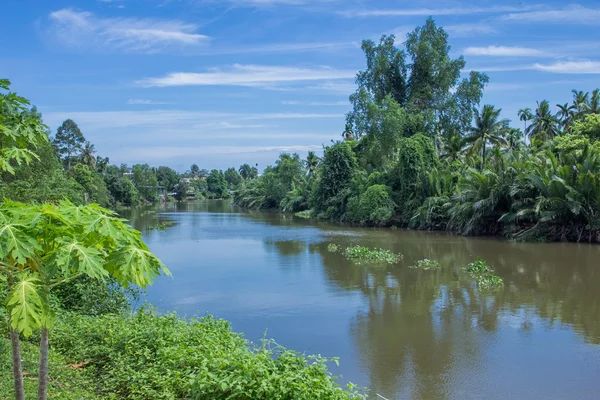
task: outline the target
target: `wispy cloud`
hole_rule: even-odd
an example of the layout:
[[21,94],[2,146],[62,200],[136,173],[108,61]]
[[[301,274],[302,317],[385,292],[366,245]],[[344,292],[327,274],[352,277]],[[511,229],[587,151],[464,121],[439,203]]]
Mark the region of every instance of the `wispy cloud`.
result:
[[466,70],[465,72],[471,71],[473,70],[487,72],[500,72],[523,71],[539,71],[564,74],[600,74],[600,61],[583,60],[581,61],[560,61],[550,64],[542,64],[538,63],[526,65],[481,66]]
[[193,126],[198,124],[221,123],[221,121],[228,121],[232,124],[238,124],[244,121],[299,119],[343,118],[343,113],[258,113],[230,113],[207,111],[167,110],[146,110],[142,111],[124,111],[70,112],[44,112],[44,120],[51,126],[57,126],[66,119],[70,118],[86,129],[124,128],[137,126],[142,127],[162,125],[171,125],[175,122],[180,125]]
[[318,51],[325,51],[329,52],[333,50],[348,48],[360,48],[360,42],[308,42],[306,43],[277,43],[254,46],[242,45],[231,47],[223,47],[211,49],[202,52],[205,54],[215,55],[236,54],[242,54],[249,53],[253,54],[260,53],[288,53],[295,52]]
[[533,67],[534,69],[547,72],[567,74],[600,74],[600,61],[563,61],[545,65],[541,64],[535,64]]
[[331,68],[305,68],[282,66],[244,65],[237,64],[227,69],[214,69],[207,72],[197,73],[181,72],[171,73],[162,77],[144,79],[136,82],[138,86],[149,87],[190,86],[222,85],[235,86],[258,86],[266,84],[283,83],[302,81],[314,81],[351,78],[355,76],[356,71],[348,70],[339,70]]
[[285,105],[289,105],[310,106],[348,106],[350,103],[347,101],[324,102],[316,101],[307,102],[297,101],[282,101],[281,103]]
[[340,11],[340,14],[349,17],[374,17],[397,16],[432,16],[455,15],[465,15],[482,13],[495,13],[508,12],[525,11],[531,9],[531,7],[494,6],[496,7],[465,7],[443,8],[413,8],[391,9],[371,9]]
[[486,47],[468,47],[464,49],[464,55],[487,56],[518,57],[547,56],[548,54],[540,50],[532,48],[520,47],[494,46],[488,46]]
[[166,102],[152,100],[146,99],[129,99],[126,104],[135,105],[155,105],[170,104]]
[[453,37],[469,37],[473,35],[485,35],[496,34],[497,30],[488,23],[465,23],[463,24],[445,25],[444,30]]
[[185,157],[201,155],[228,154],[240,154],[264,152],[298,152],[319,150],[322,149],[322,145],[314,144],[316,145],[285,145],[263,146],[210,146],[192,147],[188,146],[184,147],[168,146],[146,147],[134,148],[127,150],[129,157],[133,157],[150,160],[180,157]]
[[79,49],[103,49],[118,50],[126,52],[139,52],[148,53],[172,50],[173,46],[188,47],[201,45],[207,42],[209,37],[196,32],[198,26],[174,20],[137,19],[133,18],[106,18],[96,17],[93,13],[68,9],[62,9],[49,14],[50,25],[47,32],[63,45]]
[[573,5],[564,9],[546,10],[542,10],[509,14],[499,17],[500,20],[505,21],[523,22],[560,23],[572,23],[597,24],[600,17],[600,9],[588,8],[578,5]]
[[324,3],[334,3],[340,0],[205,0],[204,3],[227,3],[234,6],[243,7],[265,7],[281,5],[301,6],[308,5],[321,5]]

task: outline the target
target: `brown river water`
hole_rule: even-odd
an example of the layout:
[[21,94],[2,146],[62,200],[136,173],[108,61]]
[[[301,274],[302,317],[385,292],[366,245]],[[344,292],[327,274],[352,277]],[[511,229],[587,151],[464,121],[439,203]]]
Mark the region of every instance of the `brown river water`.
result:
[[[331,365],[331,370],[343,382],[350,381],[369,388],[389,399],[600,399],[600,245],[552,243],[514,243],[496,239],[463,237],[440,233],[353,227],[300,219],[279,213],[242,211],[226,201],[201,201],[166,205],[155,209],[135,209],[123,213],[144,235],[147,244],[171,270],[174,278],[160,277],[147,292],[147,299],[163,311],[176,311],[183,316],[201,316],[209,313],[231,321],[233,329],[243,333],[249,340],[260,340],[265,334],[282,345],[301,352],[340,357],[340,366]],[[356,245],[382,248],[403,254],[404,258],[398,265],[382,266],[357,265],[326,249],[330,242],[345,247]],[[482,293],[461,268],[482,257],[505,282],[503,290]],[[407,268],[415,262],[425,258],[439,261],[441,269],[428,271]],[[176,224],[163,230],[147,231],[147,227],[169,219]]]

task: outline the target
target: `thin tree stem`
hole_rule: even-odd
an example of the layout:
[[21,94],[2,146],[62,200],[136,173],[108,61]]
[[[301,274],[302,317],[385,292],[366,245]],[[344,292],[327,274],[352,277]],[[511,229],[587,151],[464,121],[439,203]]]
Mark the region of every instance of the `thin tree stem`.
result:
[[48,330],[46,326],[41,327],[40,353],[39,364],[38,387],[38,400],[47,400],[48,380],[48,353],[49,349],[48,338]]
[[[22,364],[21,360],[20,339],[18,330],[12,328],[10,313],[8,313],[8,325],[11,341],[12,354],[13,376],[14,384],[15,400],[25,400]],[[12,277],[8,274],[8,291],[12,290],[13,282]]]

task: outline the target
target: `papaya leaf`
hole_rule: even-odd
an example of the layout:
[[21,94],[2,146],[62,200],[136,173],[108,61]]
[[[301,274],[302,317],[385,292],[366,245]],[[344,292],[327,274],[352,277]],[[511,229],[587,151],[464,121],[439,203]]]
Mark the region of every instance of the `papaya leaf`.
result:
[[10,312],[11,327],[17,330],[27,337],[32,335],[32,330],[41,327],[46,319],[44,315],[44,303],[40,291],[40,281],[37,274],[20,274],[19,279],[10,294],[7,305]]

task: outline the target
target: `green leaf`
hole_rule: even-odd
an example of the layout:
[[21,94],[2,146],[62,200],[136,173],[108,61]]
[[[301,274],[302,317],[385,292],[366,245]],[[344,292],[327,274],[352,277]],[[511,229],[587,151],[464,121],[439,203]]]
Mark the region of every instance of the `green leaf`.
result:
[[135,245],[128,245],[112,253],[109,257],[109,262],[107,266],[113,277],[123,284],[133,283],[138,286],[144,288],[154,280],[161,272],[170,276],[170,272],[155,255],[145,249],[145,244],[142,248]]
[[40,291],[40,281],[37,274],[21,274],[9,297],[7,305],[10,312],[11,326],[27,337],[32,335],[32,330],[41,327],[44,323],[46,319],[44,303]]
[[0,259],[11,258],[19,265],[23,265],[35,257],[36,251],[40,250],[39,243],[26,232],[26,227],[21,224],[6,224],[0,227]]
[[110,274],[104,267],[105,260],[104,253],[93,247],[88,247],[77,241],[59,241],[60,245],[49,257],[48,261],[52,264],[53,268],[52,273],[56,274],[59,270],[62,274],[63,278],[67,278],[73,275],[82,274],[97,279],[106,277]]

